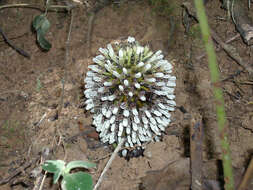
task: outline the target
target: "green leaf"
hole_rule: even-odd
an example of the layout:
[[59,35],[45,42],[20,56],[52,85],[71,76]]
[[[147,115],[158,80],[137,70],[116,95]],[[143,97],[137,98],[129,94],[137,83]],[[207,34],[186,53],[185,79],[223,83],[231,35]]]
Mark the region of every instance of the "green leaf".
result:
[[40,15],[39,15],[34,18],[33,23],[33,27],[36,31],[39,30],[43,30],[41,31],[45,34],[48,30],[50,27],[50,23],[47,18],[44,14]]
[[54,173],[53,182],[53,183],[57,183],[58,180],[64,171],[65,169],[65,162],[61,160],[47,160],[42,166],[42,168],[46,171],[50,173]]
[[71,174],[66,174],[63,179],[61,185],[62,190],[92,190],[93,183],[92,182],[92,178],[90,174],[82,172],[79,172]]
[[63,172],[64,171],[58,171],[60,172],[55,172],[53,178],[53,183],[56,184]]
[[51,48],[51,44],[45,39],[45,35],[50,27],[50,23],[47,18],[44,14],[43,14],[35,17],[32,24],[33,28],[36,30],[37,34],[37,42],[39,43],[40,47],[46,50],[49,50]]
[[45,17],[45,15],[43,14],[41,15],[37,15],[34,19],[32,23],[33,28],[36,30],[38,30],[39,27],[40,29],[41,24],[43,21]]
[[48,31],[50,27],[50,23],[46,17],[44,17],[43,22],[42,21],[40,29],[42,30],[43,34],[44,34]]
[[40,47],[48,51],[49,50],[50,50],[52,46],[51,45],[45,38],[43,32],[40,30],[38,30],[37,33],[37,42],[39,43]]
[[76,168],[85,168],[87,169],[96,167],[96,164],[89,162],[84,161],[80,161],[76,160],[78,161],[72,161],[67,164],[66,169],[67,174],[71,169]]

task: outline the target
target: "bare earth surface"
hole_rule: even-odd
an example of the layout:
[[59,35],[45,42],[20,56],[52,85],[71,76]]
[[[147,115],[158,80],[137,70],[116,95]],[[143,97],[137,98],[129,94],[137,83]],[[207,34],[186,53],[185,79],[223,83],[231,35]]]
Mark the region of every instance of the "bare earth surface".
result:
[[[40,12],[34,9],[12,8],[0,10],[0,27],[15,45],[29,52],[31,59],[24,58],[11,48],[0,37],[0,181],[9,176],[18,169],[33,159],[38,158],[43,149],[55,147],[47,159],[76,160],[87,160],[97,163],[97,168],[90,171],[95,184],[103,170],[113,150],[111,146],[104,145],[100,143],[95,132],[91,133],[87,136],[79,136],[67,141],[63,140],[91,129],[91,115],[81,107],[83,99],[83,80],[87,71],[87,67],[99,48],[114,40],[125,38],[133,35],[142,45],[149,44],[154,51],[161,49],[174,67],[174,74],[177,78],[176,96],[177,108],[173,115],[173,121],[167,129],[162,142],[148,144],[143,156],[136,158],[131,158],[129,162],[117,155],[100,186],[100,190],[138,190],[189,189],[190,185],[189,150],[189,129],[191,116],[200,114],[203,120],[204,140],[204,178],[217,181],[220,175],[217,161],[221,159],[216,124],[216,119],[207,60],[205,56],[198,58],[205,53],[197,23],[192,20],[189,34],[185,33],[185,29],[182,23],[182,1],[171,1],[169,15],[159,14],[146,0],[139,1],[122,1],[106,6],[96,14],[92,31],[90,55],[87,42],[88,22],[89,17],[88,12],[94,5],[94,1],[85,1],[89,3],[77,6],[73,11],[73,25],[69,45],[69,53],[65,66],[65,59],[66,43],[70,21],[70,14],[51,12],[47,15],[52,27],[46,37],[52,44],[52,49],[48,52],[42,52],[36,43],[36,36],[31,30],[31,22]],[[246,71],[221,83],[225,98],[233,165],[238,180],[239,180],[253,152],[253,84]],[[227,11],[220,9],[220,1],[210,1],[207,5],[207,12],[210,25],[224,41],[231,38],[237,34],[232,21],[227,18]],[[32,189],[36,179],[30,177],[30,171],[39,165],[39,161],[31,164],[27,169],[4,185],[0,186],[0,189]],[[216,51],[222,80],[243,69],[221,49]],[[253,59],[251,48],[243,43],[240,37],[229,43],[238,49],[240,56],[252,63]],[[51,176],[47,176],[43,189],[58,189],[58,185],[53,185]],[[17,3],[21,2],[14,0],[0,1],[0,5]],[[42,1],[28,0],[25,3],[42,4]],[[64,78],[64,93],[62,97],[62,88]],[[58,1],[52,1],[54,5]]]

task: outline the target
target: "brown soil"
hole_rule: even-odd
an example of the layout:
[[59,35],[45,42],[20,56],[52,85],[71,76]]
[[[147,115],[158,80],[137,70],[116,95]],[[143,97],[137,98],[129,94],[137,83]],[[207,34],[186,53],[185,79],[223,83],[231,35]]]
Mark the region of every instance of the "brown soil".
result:
[[[101,185],[100,190],[177,189],[189,189],[190,185],[189,176],[189,134],[190,116],[198,114],[202,116],[205,136],[204,151],[204,178],[218,180],[220,167],[216,161],[221,159],[217,130],[215,111],[208,66],[206,57],[198,59],[200,55],[205,53],[197,23],[192,20],[189,34],[185,33],[185,29],[182,23],[182,0],[176,1],[170,0],[172,6],[167,15],[158,13],[147,1],[119,1],[100,10],[96,15],[93,27],[91,42],[91,55],[89,55],[87,39],[89,12],[96,1],[89,1],[84,5],[78,5],[73,12],[73,26],[69,46],[69,54],[65,66],[65,59],[66,43],[70,21],[70,16],[65,13],[50,12],[48,16],[51,26],[47,38],[52,44],[52,49],[48,52],[42,52],[36,43],[36,36],[31,30],[31,22],[36,15],[40,14],[39,10],[19,8],[8,8],[0,11],[0,27],[15,45],[29,52],[31,59],[27,59],[20,55],[0,39],[0,163],[0,181],[10,175],[29,161],[39,156],[40,152],[46,147],[50,148],[77,134],[90,129],[91,119],[90,115],[81,108],[83,80],[89,64],[99,48],[114,40],[133,36],[142,44],[149,44],[153,50],[161,49],[174,66],[174,74],[177,78],[176,99],[178,108],[173,115],[173,122],[167,130],[162,142],[150,143],[144,153],[144,157],[133,158],[128,161],[117,156],[107,173]],[[248,162],[253,151],[253,86],[246,71],[222,83],[229,127],[229,136],[233,165],[239,180]],[[89,160],[97,163],[97,168],[91,171],[92,176],[95,184],[112,152],[112,147],[101,144],[95,133],[84,137],[80,136],[59,146],[50,153],[48,159],[75,160]],[[224,41],[238,34],[231,20],[227,18],[226,11],[221,9],[220,1],[210,1],[207,5],[207,11],[210,27],[214,29]],[[40,164],[36,162],[0,188],[5,190],[12,189],[32,189],[36,178],[30,178],[30,172]],[[242,69],[223,50],[217,50],[217,57],[222,80]],[[240,37],[230,43],[238,49],[240,56],[252,63],[251,48],[243,43]],[[58,185],[52,185],[52,177],[48,176],[44,185],[44,189],[57,189]],[[0,5],[21,3],[15,0],[4,0]],[[42,1],[28,0],[25,3],[42,4]],[[64,78],[64,97],[62,93],[62,82]],[[62,105],[61,113],[57,112]]]

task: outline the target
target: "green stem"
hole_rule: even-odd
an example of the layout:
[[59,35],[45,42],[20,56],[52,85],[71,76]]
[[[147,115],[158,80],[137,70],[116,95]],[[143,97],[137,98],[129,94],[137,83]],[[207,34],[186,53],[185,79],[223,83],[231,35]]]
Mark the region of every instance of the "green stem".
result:
[[208,58],[209,66],[211,77],[211,81],[213,85],[213,91],[215,99],[216,104],[216,108],[218,128],[222,152],[222,157],[224,176],[225,186],[225,190],[234,190],[234,182],[232,166],[231,158],[230,153],[230,149],[228,139],[228,129],[225,112],[224,103],[223,93],[221,88],[219,86],[219,72],[217,63],[216,58],[216,56],[211,38],[207,19],[203,2],[202,0],[194,0],[198,18],[202,35]]
[[45,16],[47,16],[48,9],[50,5],[50,0],[48,0],[46,1],[45,14],[44,12]]

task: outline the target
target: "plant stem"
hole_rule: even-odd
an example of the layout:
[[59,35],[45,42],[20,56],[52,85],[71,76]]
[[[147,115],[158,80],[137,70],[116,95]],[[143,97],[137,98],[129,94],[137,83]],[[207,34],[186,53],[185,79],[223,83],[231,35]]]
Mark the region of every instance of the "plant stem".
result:
[[[25,4],[11,4],[7,5],[4,5],[0,6],[0,11],[1,9],[10,8],[26,8],[37,9],[43,12],[44,12],[45,8],[45,7],[39,5]],[[54,5],[50,5],[48,8],[48,10],[53,11],[57,11],[57,9],[64,9],[68,10],[72,8],[74,8],[69,6]]]
[[94,188],[93,189],[93,190],[97,190],[101,183],[103,179],[105,174],[108,170],[112,163],[112,162],[115,158],[117,154],[121,148],[123,144],[125,141],[125,140],[123,137],[117,146],[109,160],[106,165],[99,178]]
[[230,150],[228,139],[228,127],[226,119],[223,94],[222,90],[219,86],[219,72],[217,63],[216,56],[211,38],[207,18],[205,12],[205,8],[202,0],[194,0],[198,18],[202,35],[208,58],[209,67],[211,76],[211,81],[213,85],[213,91],[215,99],[217,119],[218,129],[221,146],[222,152],[222,157],[224,176],[225,186],[225,190],[234,190],[234,182]]

